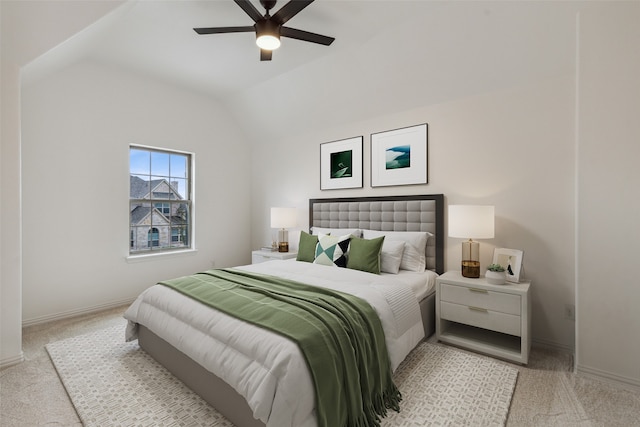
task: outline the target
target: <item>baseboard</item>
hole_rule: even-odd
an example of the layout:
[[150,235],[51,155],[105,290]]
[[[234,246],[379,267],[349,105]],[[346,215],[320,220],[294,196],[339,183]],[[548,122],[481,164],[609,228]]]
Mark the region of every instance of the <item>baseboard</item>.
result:
[[24,361],[24,355],[22,351],[21,350],[19,354],[20,355],[14,356],[0,360],[0,369],[1,369],[15,365],[20,363]]
[[130,304],[136,299],[134,298],[128,298],[126,299],[112,302],[99,305],[66,311],[49,315],[37,317],[29,319],[23,319],[22,328],[27,327],[59,320],[70,318],[82,315],[89,314],[118,307],[123,305]]
[[574,355],[574,347],[570,346],[551,341],[539,339],[532,339],[532,346],[542,347],[548,349],[561,351],[567,353]]
[[636,392],[640,392],[640,381],[636,379],[620,376],[616,374],[602,370],[582,365],[578,365],[576,371],[577,374],[588,378],[598,380],[607,383],[616,387]]
[[16,356],[8,357],[4,359],[0,360],[0,369],[8,368],[10,366],[16,365],[20,363],[24,362],[24,353],[20,350],[20,354]]

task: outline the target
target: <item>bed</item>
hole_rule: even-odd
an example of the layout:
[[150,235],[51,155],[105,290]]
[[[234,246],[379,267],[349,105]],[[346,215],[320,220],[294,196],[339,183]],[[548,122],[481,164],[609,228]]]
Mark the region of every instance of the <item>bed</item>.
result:
[[[196,308],[193,301],[157,284],[150,295],[139,297],[124,315],[129,320],[127,339],[137,339],[142,348],[235,424],[240,427],[294,425],[298,427],[315,425],[313,387],[302,357],[289,355],[296,353],[296,345],[279,336],[279,341],[267,331],[261,330],[261,336],[253,336],[256,328],[207,307]],[[328,231],[359,230],[365,240],[373,239],[384,233],[386,242],[403,233],[428,234],[424,257],[426,272],[400,275],[386,274],[374,275],[357,270],[329,268],[312,263],[295,261],[275,261],[236,268],[248,274],[257,273],[271,275],[330,288],[340,281],[354,294],[370,303],[380,317],[384,331],[391,363],[394,370],[416,344],[434,332],[434,287],[421,290],[418,304],[415,290],[407,291],[421,274],[432,282],[444,269],[443,195],[420,195],[415,196],[315,199],[309,201],[309,235],[322,236]],[[410,291],[417,309],[396,308],[394,301],[407,300]],[[233,336],[234,343],[226,342],[217,347],[218,331],[226,331]],[[388,282],[398,283],[399,277],[406,283],[389,292]],[[209,328],[215,329],[214,337],[205,336],[203,331]],[[272,372],[283,372],[274,380]],[[234,337],[250,337],[239,341]],[[183,305],[187,308],[166,308]],[[397,320],[412,317],[412,321]],[[255,353],[256,349],[266,354]]]

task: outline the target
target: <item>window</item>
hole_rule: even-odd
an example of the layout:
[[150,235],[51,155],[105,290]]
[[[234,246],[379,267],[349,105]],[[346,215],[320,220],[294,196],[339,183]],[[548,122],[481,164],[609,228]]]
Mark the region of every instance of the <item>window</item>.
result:
[[192,158],[191,154],[138,146],[130,146],[130,254],[137,254],[161,251],[187,249],[191,248],[190,236],[192,227],[192,187],[191,174]]
[[170,214],[170,204],[168,203],[155,203],[154,205],[156,209],[160,211],[162,214],[166,215]]
[[185,230],[181,227],[173,227],[172,230],[172,242],[181,242],[185,240],[186,238],[186,230]]
[[148,241],[147,245],[149,248],[152,247],[157,247],[160,245],[159,236],[159,232],[157,228],[153,227],[148,232]]

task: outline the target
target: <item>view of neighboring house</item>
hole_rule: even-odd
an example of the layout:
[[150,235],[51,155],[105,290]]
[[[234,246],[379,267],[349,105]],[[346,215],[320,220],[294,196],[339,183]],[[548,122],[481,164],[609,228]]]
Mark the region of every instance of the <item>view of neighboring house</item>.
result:
[[130,252],[145,251],[160,249],[183,248],[189,246],[188,235],[188,219],[187,204],[178,201],[184,200],[177,190],[178,186],[176,182],[169,183],[166,179],[159,179],[148,181],[131,174],[130,179]]

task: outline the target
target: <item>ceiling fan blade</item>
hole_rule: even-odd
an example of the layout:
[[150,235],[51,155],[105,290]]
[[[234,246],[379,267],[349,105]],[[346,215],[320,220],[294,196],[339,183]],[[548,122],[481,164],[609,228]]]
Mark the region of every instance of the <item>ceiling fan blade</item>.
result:
[[282,25],[314,1],[315,0],[292,0],[286,4],[275,13],[272,17],[278,24]]
[[195,32],[201,35],[212,34],[228,33],[245,32],[255,32],[254,26],[240,26],[238,27],[224,27],[202,28],[194,28]]
[[262,19],[263,19],[263,15],[257,10],[249,0],[234,0],[236,4],[237,4],[251,17],[254,22],[256,22]]
[[263,49],[261,49],[260,52],[260,60],[263,61],[271,61],[272,57],[272,51]]
[[287,27],[281,27],[280,35],[286,37],[292,38],[304,41],[320,44],[328,46],[335,40],[335,38],[321,35],[301,30],[291,28]]

